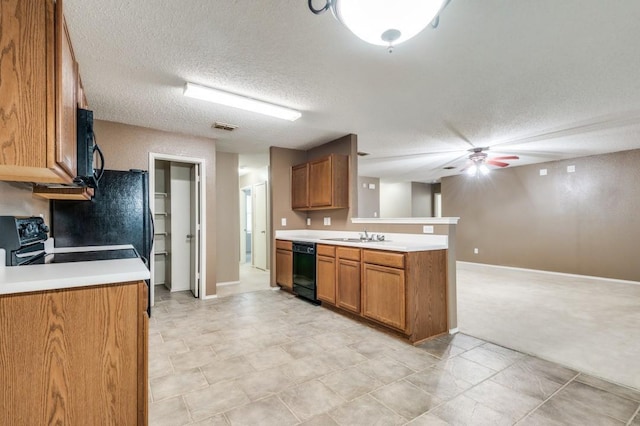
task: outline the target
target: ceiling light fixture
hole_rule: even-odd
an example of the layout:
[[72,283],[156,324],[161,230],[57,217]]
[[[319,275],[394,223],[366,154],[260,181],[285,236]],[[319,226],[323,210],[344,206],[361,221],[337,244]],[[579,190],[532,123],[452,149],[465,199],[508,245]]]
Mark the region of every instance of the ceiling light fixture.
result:
[[437,28],[439,21],[439,14],[450,1],[448,0],[325,0],[325,5],[319,9],[313,7],[313,0],[308,0],[309,9],[315,14],[319,14],[331,9],[334,17],[344,25],[359,38],[374,45],[387,46],[390,53],[394,46],[408,40],[418,34],[431,23],[432,27]]
[[298,111],[277,105],[231,93],[220,90],[187,82],[183,92],[184,96],[207,101],[228,106],[287,120],[294,121],[301,117],[302,114]]

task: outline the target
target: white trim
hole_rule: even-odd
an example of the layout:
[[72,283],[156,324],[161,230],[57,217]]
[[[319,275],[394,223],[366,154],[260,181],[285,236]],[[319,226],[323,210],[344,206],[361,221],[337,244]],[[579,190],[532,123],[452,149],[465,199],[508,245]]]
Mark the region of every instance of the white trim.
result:
[[221,282],[216,284],[217,287],[232,285],[240,284],[240,281],[230,281],[228,282]]
[[449,330],[449,334],[455,334],[459,332],[459,330],[457,327]]
[[271,290],[274,291],[280,291],[281,289],[281,287],[279,286],[274,286],[276,287],[271,287]]
[[636,285],[640,285],[639,281],[624,280],[611,278],[576,274],[566,273],[551,271],[532,269],[490,264],[486,264],[474,262],[457,261],[458,264],[496,268],[526,272],[530,272],[570,277],[604,281],[615,283],[629,284]]
[[[206,162],[204,158],[191,157],[176,155],[149,152],[149,206],[153,214],[155,207],[155,197],[152,190],[155,188],[155,160],[181,162],[185,163],[198,164],[199,166],[200,183],[199,188],[200,201],[199,205],[201,224],[201,230],[199,242],[200,269],[199,290],[199,298],[203,300],[208,298],[206,295],[206,220]],[[149,263],[150,268],[151,280],[150,293],[151,291],[151,306],[154,306],[154,283],[155,243],[151,251]]]
[[355,224],[457,224],[460,218],[458,217],[444,217],[440,218],[436,217],[412,217],[408,218],[351,218],[351,222]]
[[212,295],[210,295],[201,297],[202,300],[215,299],[219,298],[218,297],[218,295],[216,294]]

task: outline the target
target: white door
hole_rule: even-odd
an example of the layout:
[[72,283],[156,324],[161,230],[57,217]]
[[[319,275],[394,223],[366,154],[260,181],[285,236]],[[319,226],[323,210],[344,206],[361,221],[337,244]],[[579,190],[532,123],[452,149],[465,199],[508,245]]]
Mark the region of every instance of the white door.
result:
[[195,298],[199,297],[200,272],[199,257],[200,226],[199,207],[199,194],[200,176],[198,164],[192,164],[190,172],[191,200],[190,207],[190,256],[190,285],[191,291]]
[[266,201],[267,199],[266,188],[266,182],[254,185],[253,190],[254,209],[253,214],[254,219],[253,236],[253,245],[252,249],[253,259],[253,266],[260,269],[265,270],[267,269],[267,209]]
[[191,204],[191,164],[172,162],[170,168],[171,196],[171,209],[170,213],[171,231],[171,291],[185,291],[191,288],[190,276],[191,266]]

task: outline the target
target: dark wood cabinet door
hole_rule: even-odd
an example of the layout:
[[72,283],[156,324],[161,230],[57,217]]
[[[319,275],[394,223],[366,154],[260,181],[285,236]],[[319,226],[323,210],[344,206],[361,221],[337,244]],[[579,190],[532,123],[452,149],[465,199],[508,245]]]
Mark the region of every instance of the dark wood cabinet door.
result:
[[323,207],[332,206],[333,202],[333,190],[332,167],[331,156],[329,156],[324,158],[309,162],[309,207]]
[[292,290],[293,280],[293,255],[291,251],[281,250],[279,248],[276,252],[276,282],[282,286]]
[[360,313],[361,309],[361,293],[360,288],[361,282],[361,265],[360,261],[348,260],[339,258],[337,266],[337,292],[336,301],[338,306],[355,313]]
[[308,185],[309,181],[309,170],[308,163],[307,163],[292,167],[291,184],[291,199],[292,209],[306,209],[309,205],[309,189]]
[[363,313],[364,316],[378,321],[400,330],[405,330],[406,326],[405,315],[406,308],[405,307],[406,296],[405,287],[405,271],[401,269],[393,268],[365,263],[363,267],[363,283],[362,287]]
[[317,299],[333,304],[336,304],[336,275],[335,258],[326,256],[319,256],[317,258]]

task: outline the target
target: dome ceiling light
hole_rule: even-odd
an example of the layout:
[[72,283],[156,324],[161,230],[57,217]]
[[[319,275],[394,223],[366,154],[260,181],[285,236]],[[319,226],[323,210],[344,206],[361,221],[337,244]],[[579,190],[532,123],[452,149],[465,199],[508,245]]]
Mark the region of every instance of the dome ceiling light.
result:
[[388,47],[389,52],[392,52],[394,46],[410,39],[419,33],[430,24],[435,29],[439,22],[439,14],[451,0],[325,0],[325,5],[319,9],[313,7],[313,0],[308,0],[309,9],[315,14],[320,14],[330,9],[336,18],[360,39],[372,44]]

